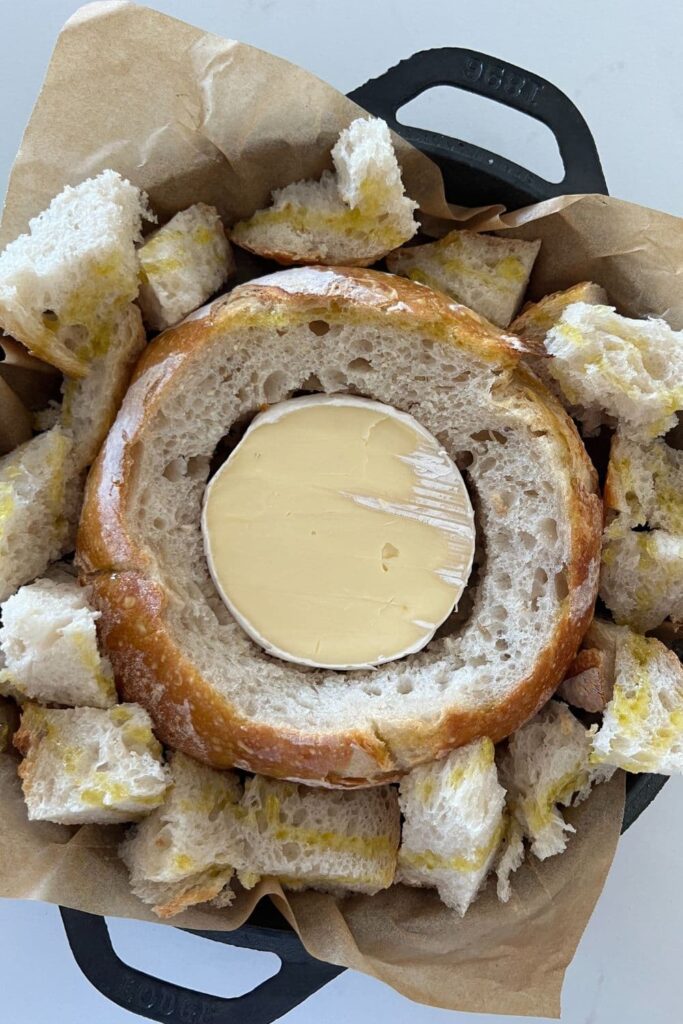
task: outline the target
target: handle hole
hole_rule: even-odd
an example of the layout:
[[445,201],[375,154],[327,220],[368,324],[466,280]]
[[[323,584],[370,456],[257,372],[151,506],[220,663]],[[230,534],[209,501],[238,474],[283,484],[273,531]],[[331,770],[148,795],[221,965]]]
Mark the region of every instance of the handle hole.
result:
[[565,173],[557,142],[553,133],[545,124],[528,115],[489,98],[448,86],[436,86],[426,90],[400,108],[396,115],[398,122],[408,127],[416,127],[440,133],[489,150],[515,162],[552,183],[558,183],[563,180]]
[[202,993],[227,998],[242,996],[279,972],[281,964],[278,957],[272,953],[231,946],[187,933],[173,927],[108,917],[107,924],[113,946],[119,958],[127,964],[152,976]]

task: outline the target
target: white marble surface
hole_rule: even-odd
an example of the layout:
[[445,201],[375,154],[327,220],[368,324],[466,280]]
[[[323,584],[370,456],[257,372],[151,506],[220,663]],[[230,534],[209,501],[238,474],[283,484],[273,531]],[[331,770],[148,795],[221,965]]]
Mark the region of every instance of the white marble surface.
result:
[[[683,8],[666,0],[575,0],[570,6],[533,0],[420,0],[222,0],[158,2],[158,8],[216,32],[252,43],[304,65],[346,92],[418,49],[448,45],[469,46],[509,60],[552,80],[578,104],[593,131],[612,194],[683,215],[680,169],[683,162],[683,96],[677,83]],[[614,867],[564,984],[562,1020],[567,1024],[674,1024],[681,1019],[681,984],[683,895],[679,884],[680,848],[683,841],[683,781],[675,778],[620,843]],[[35,1024],[123,1024],[140,1019],[103,999],[80,974],[67,947],[56,907],[3,900],[0,904],[0,1019]],[[273,973],[276,963],[271,955],[222,946],[156,926],[114,920],[111,933],[119,954],[130,963],[183,984],[223,995],[238,994]],[[0,181],[4,183],[60,24],[76,7],[70,0],[0,0],[0,28],[4,45],[0,71]],[[542,126],[517,123],[493,107],[439,90],[419,100],[403,119],[471,139],[550,174],[558,160]],[[391,1021],[397,1024],[485,1023],[486,1018],[416,1006],[375,981],[347,971],[284,1019],[292,1024]],[[494,1021],[523,1019],[490,1017]]]

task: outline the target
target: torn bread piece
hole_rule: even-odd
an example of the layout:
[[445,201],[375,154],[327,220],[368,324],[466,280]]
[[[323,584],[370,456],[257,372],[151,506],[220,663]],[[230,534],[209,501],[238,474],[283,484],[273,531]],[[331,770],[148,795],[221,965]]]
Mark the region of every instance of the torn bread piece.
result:
[[409,885],[435,887],[445,904],[463,916],[479,892],[496,857],[504,831],[505,791],[498,781],[494,744],[488,739],[482,739],[454,751],[442,760],[414,769],[400,781],[399,800],[404,820],[398,866],[397,880]]
[[70,525],[78,518],[78,498],[67,485],[71,472],[72,438],[59,425],[33,438],[0,459],[0,601],[6,600],[18,587],[44,573],[49,562],[59,558],[69,543]]
[[614,690],[612,698],[605,711],[602,725],[593,739],[592,764],[616,766],[630,772],[657,772],[663,774],[677,774],[683,772],[683,666],[677,656],[657,639],[640,635],[625,626],[603,623],[601,628],[607,644],[614,652]]
[[107,330],[101,334],[99,344],[89,357],[89,373],[85,379],[65,379],[62,388],[62,402],[59,417],[60,427],[72,437],[71,471],[76,477],[93,462],[115,418],[128,386],[135,365],[146,344],[146,338],[140,311],[136,305],[130,304],[123,308]]
[[567,670],[565,678],[556,691],[556,696],[574,707],[593,713],[602,712],[612,696],[613,680],[608,673],[608,657],[605,652],[597,648],[585,647],[579,651]]
[[142,191],[110,169],[73,187],[66,187],[39,216],[30,221],[28,232],[9,244],[0,256],[0,327],[38,356],[75,378],[87,375],[93,350],[100,346],[125,307],[138,296],[139,270],[136,245],[141,239],[142,220],[154,220]]
[[683,331],[673,331],[664,320],[638,320],[620,316],[612,307],[579,302],[568,306],[555,326],[546,333],[545,349],[552,358],[547,364],[549,373],[558,383],[568,403],[579,410],[582,422],[618,422],[630,430],[638,430],[650,438],[664,433],[676,424],[676,411],[683,408]]
[[510,737],[508,750],[501,762],[501,780],[508,790],[510,808],[530,844],[531,852],[541,860],[560,853],[567,847],[567,832],[574,832],[573,826],[566,822],[559,808],[577,804],[586,799],[593,784],[609,779],[615,768],[600,765],[592,766],[589,761],[592,734],[582,725],[565,704],[551,700],[537,716]]
[[139,302],[146,323],[154,330],[161,331],[179,322],[189,313],[202,305],[220,288],[235,269],[234,257],[219,214],[214,207],[198,203],[176,214],[170,221],[148,238],[138,252],[142,274]]
[[79,586],[76,580],[57,582],[46,578],[22,587],[1,605],[0,647],[6,664],[0,673],[21,696],[47,704],[101,708],[113,707],[117,700],[112,669],[108,659],[100,655],[97,644],[96,623],[100,613],[90,609],[87,602],[87,591]]
[[497,895],[499,900],[505,903],[509,901],[512,891],[510,877],[523,863],[525,856],[524,836],[522,828],[514,814],[506,812],[504,817],[505,825],[502,839],[495,868],[497,879]]
[[348,266],[366,266],[378,260],[413,236],[419,227],[412,216],[417,204],[406,197],[388,126],[383,120],[369,117],[357,119],[342,132],[332,151],[335,172],[324,171],[319,181],[299,181],[273,192],[272,205],[255,213],[251,218],[234,225],[230,237],[239,246],[285,265],[308,263]]
[[387,266],[390,271],[445,293],[457,302],[462,303],[500,327],[507,327],[522,301],[541,242],[485,235],[457,228],[436,242],[400,249],[387,256]]
[[567,307],[578,302],[594,305],[606,305],[608,301],[607,293],[601,286],[591,282],[581,282],[565,290],[548,294],[535,303],[526,303],[521,312],[510,325],[510,330],[534,346],[543,344],[548,331],[558,323]]
[[655,530],[650,532],[628,531],[621,537],[607,539],[603,547],[600,580],[600,596],[612,613],[617,623],[630,626],[640,633],[656,628],[669,617],[675,620],[683,619],[683,536],[673,535],[661,530]]
[[173,752],[168,760],[173,785],[167,790],[163,803],[129,832],[119,851],[130,872],[132,890],[142,901],[151,904],[158,917],[167,918],[194,904],[218,900],[221,906],[228,906],[234,897],[230,885],[235,866],[244,864],[244,836],[241,821],[240,800],[243,788],[235,772],[214,770],[178,752]]
[[510,329],[521,337],[530,351],[524,356],[524,360],[573,417],[580,422],[584,436],[589,436],[597,432],[604,418],[604,414],[597,412],[589,412],[580,405],[573,405],[564,394],[560,385],[550,372],[551,358],[545,348],[545,337],[549,330],[557,324],[566,309],[573,304],[579,302],[595,305],[608,304],[608,295],[602,287],[592,282],[582,282],[568,289],[545,296],[536,303],[526,304],[519,316],[511,324]]
[[162,763],[162,749],[152,731],[152,721],[146,711],[137,704],[122,704],[109,709],[84,708],[64,709],[46,709],[34,703],[23,707],[20,727],[14,738],[14,744],[24,757],[19,768],[29,820],[42,820],[65,824],[106,824],[139,820],[161,804],[170,781],[169,769]]
[[662,439],[644,440],[627,437],[620,431],[613,437],[605,489],[606,524],[603,541],[600,587],[600,595],[619,623],[628,625],[641,632],[659,627],[667,618],[677,622],[683,619],[683,452],[673,449]]
[[341,791],[276,780],[257,775],[247,780],[242,803],[246,841],[245,856],[248,867],[238,872],[239,880],[250,888],[262,875],[276,876],[284,887],[295,889],[312,888],[333,893],[356,892],[372,894],[389,887],[394,879],[400,834],[400,818],[396,790],[388,786]]

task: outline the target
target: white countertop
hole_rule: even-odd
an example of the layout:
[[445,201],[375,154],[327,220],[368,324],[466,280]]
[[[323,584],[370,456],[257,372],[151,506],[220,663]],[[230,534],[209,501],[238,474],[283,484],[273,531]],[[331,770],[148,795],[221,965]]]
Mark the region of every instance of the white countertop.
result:
[[[680,184],[683,149],[683,94],[678,85],[683,8],[666,0],[576,0],[569,6],[533,0],[420,0],[217,0],[157,2],[157,8],[222,35],[240,39],[300,63],[347,92],[419,49],[450,45],[467,46],[508,60],[551,80],[577,103],[593,131],[611,194],[683,215],[683,191]],[[681,1019],[681,965],[683,961],[683,892],[678,882],[683,831],[683,781],[676,777],[621,841],[608,882],[568,973],[563,993],[564,1024],[674,1024]],[[56,907],[0,900],[0,1018],[35,1024],[130,1024],[141,1019],[105,1000],[81,975],[67,945]],[[113,920],[110,928],[117,953],[134,966],[190,987],[227,996],[244,992],[273,973],[278,963],[272,955],[228,947],[159,926]],[[70,0],[0,0],[0,27],[4,44],[0,73],[0,182],[4,183],[60,25],[76,7]],[[439,89],[419,99],[404,120],[480,143],[534,169],[553,170],[558,159],[546,129],[480,100]],[[291,1024],[391,1021],[395,1024],[520,1022],[524,1019],[458,1014],[417,1006],[380,983],[355,973],[345,972],[283,1019]]]

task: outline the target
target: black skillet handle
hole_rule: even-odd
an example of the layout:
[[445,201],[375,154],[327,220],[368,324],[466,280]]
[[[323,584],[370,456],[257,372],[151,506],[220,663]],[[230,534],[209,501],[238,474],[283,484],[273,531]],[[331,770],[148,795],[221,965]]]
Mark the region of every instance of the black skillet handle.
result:
[[[498,169],[503,180],[524,178],[537,194],[545,197],[586,192],[607,193],[607,188],[596,146],[585,120],[570,99],[550,82],[503,60],[464,48],[446,47],[418,52],[349,94],[349,98],[370,112],[384,119],[400,135],[403,129],[396,119],[396,113],[404,104],[434,86],[447,85],[484,96],[527,114],[548,126],[556,138],[565,171],[564,179],[558,183],[549,182],[515,163],[474,145],[458,140],[458,153],[467,158],[469,165],[487,174]],[[411,128],[411,141],[419,148],[438,149],[440,141],[445,154],[454,141],[438,133]]]
[[227,933],[191,932],[206,938],[213,938],[226,943],[275,953],[281,960],[281,970],[247,994],[232,998],[225,998],[197,992],[151,976],[133,968],[120,960],[113,948],[105,918],[65,908],[60,909],[69,944],[77,963],[88,980],[109,1000],[140,1016],[167,1024],[270,1024],[298,1005],[340,973],[344,969],[316,960],[307,952],[294,931],[252,927]]

